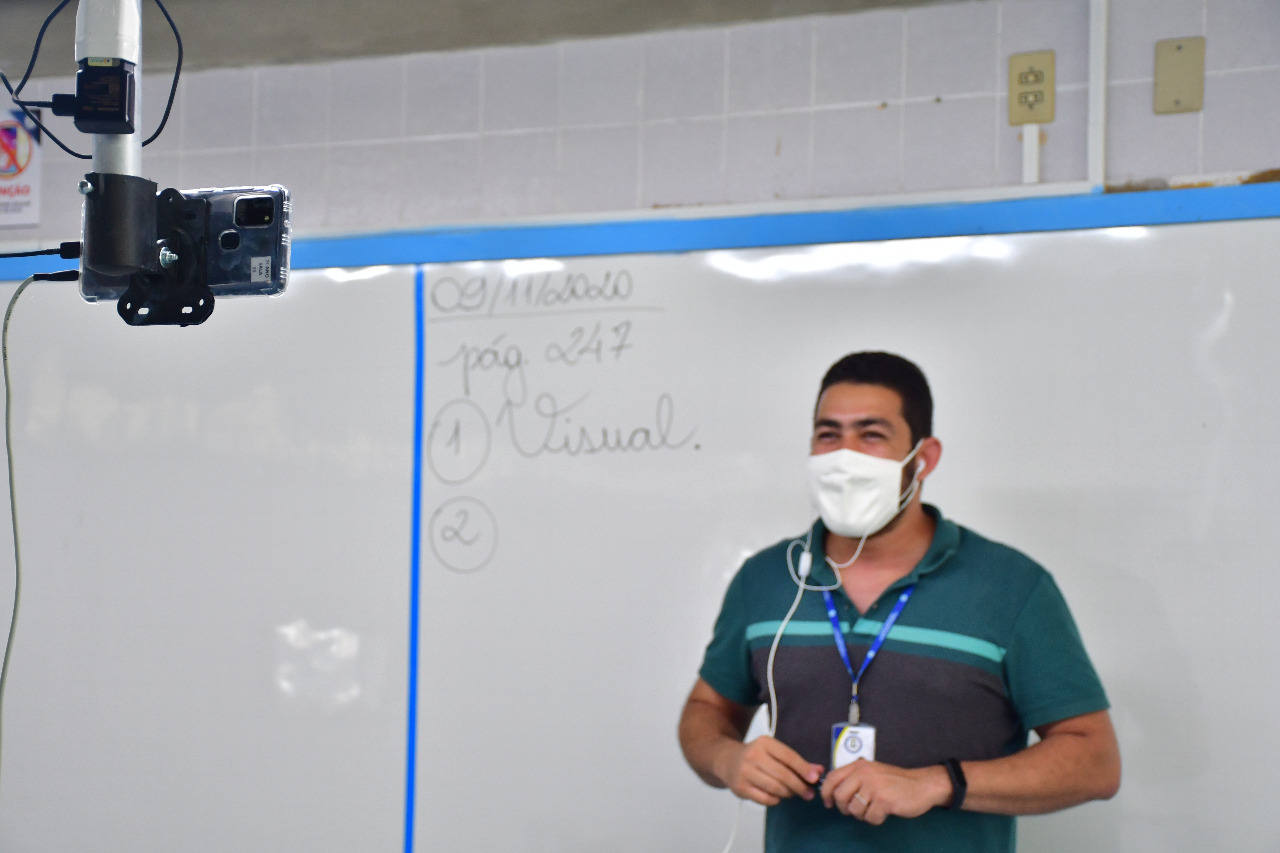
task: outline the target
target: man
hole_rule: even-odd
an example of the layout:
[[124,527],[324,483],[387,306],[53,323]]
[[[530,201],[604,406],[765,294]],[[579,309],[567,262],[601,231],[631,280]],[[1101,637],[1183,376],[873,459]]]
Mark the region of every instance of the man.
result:
[[[821,383],[811,443],[810,488],[821,517],[804,537],[779,543],[747,560],[729,587],[704,662],[679,722],[680,744],[690,765],[708,783],[769,807],[765,834],[767,851],[929,851],[1013,851],[1015,846],[1014,815],[1050,812],[1116,794],[1121,762],[1105,696],[1064,602],[1050,575],[1024,555],[954,524],[920,499],[920,486],[939,464],[942,446],[932,434],[932,401],[926,379],[914,364],[893,354],[865,352],[848,355],[832,366]],[[771,734],[743,743],[752,715],[767,701],[771,706]],[[1027,747],[1032,729],[1041,740]]]

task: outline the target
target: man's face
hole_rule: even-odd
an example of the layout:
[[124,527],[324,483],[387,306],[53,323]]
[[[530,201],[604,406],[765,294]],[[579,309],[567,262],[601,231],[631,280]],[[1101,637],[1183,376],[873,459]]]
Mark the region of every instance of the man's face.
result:
[[903,460],[912,450],[911,432],[902,414],[902,402],[898,393],[883,386],[866,384],[838,383],[823,391],[818,403],[811,440],[811,454],[816,455],[846,448],[870,455],[896,460]]

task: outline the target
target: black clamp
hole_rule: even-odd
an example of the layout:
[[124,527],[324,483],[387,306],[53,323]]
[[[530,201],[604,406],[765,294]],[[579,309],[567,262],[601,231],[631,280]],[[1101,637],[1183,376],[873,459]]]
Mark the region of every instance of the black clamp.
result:
[[205,236],[209,211],[208,201],[200,198],[189,199],[171,187],[159,193],[155,200],[156,228],[155,261],[142,270],[129,276],[129,286],[116,304],[118,313],[129,325],[196,325],[207,319],[214,310],[214,297],[207,283]]

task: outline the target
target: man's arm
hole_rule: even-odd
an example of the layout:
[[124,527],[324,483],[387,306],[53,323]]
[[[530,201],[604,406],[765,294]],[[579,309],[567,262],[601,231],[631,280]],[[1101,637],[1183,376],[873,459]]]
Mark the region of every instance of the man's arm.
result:
[[771,737],[763,736],[746,745],[744,738],[756,708],[739,704],[724,697],[703,680],[698,678],[687,700],[681,716],[678,732],[680,744],[687,761],[703,780],[714,787],[727,787],[740,797],[765,805],[775,805],[783,799],[796,795],[810,800],[815,796],[812,787],[820,778],[824,768],[806,761],[791,748]]
[[[1100,711],[1063,720],[1037,728],[1041,741],[1011,756],[985,761],[962,761],[968,789],[963,808],[967,810],[1014,815],[1048,813],[1096,799],[1110,799],[1119,789],[1121,765],[1117,740],[1107,711]],[[945,768],[938,766],[909,770],[875,762],[858,761],[830,773],[821,791],[825,804],[877,825],[890,815],[915,817],[936,806],[946,806],[953,790]]]
[[1120,787],[1121,761],[1116,737],[1108,712],[1100,711],[1048,724],[1036,729],[1040,742],[1011,756],[993,761],[962,763],[969,785],[964,807],[972,810],[1005,814],[1040,814],[1059,810],[1093,800],[1111,799]]

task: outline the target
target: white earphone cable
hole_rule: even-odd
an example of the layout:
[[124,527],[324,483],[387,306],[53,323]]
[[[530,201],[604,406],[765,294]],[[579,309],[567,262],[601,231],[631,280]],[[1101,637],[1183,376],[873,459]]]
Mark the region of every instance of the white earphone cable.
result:
[[[838,571],[852,565],[859,557],[870,534],[861,537],[857,549],[847,561],[839,564],[824,555],[827,564],[837,573],[835,583],[830,585],[808,584],[812,563],[812,541],[813,531],[811,527],[803,539],[793,539],[786,548],[786,560],[789,574],[797,586],[797,593],[789,609],[780,624],[771,644],[766,667],[766,676],[769,698],[768,712],[770,716],[769,737],[776,737],[778,705],[774,677],[774,663],[781,638],[798,608],[805,591],[832,591],[842,587]],[[920,472],[918,467],[907,493],[901,499],[899,511],[909,504],[921,485]],[[744,801],[740,799],[731,834],[722,853],[729,853],[735,841]],[[798,546],[803,548],[798,567],[793,560],[794,549]],[[922,444],[918,443],[904,462],[917,454]]]

